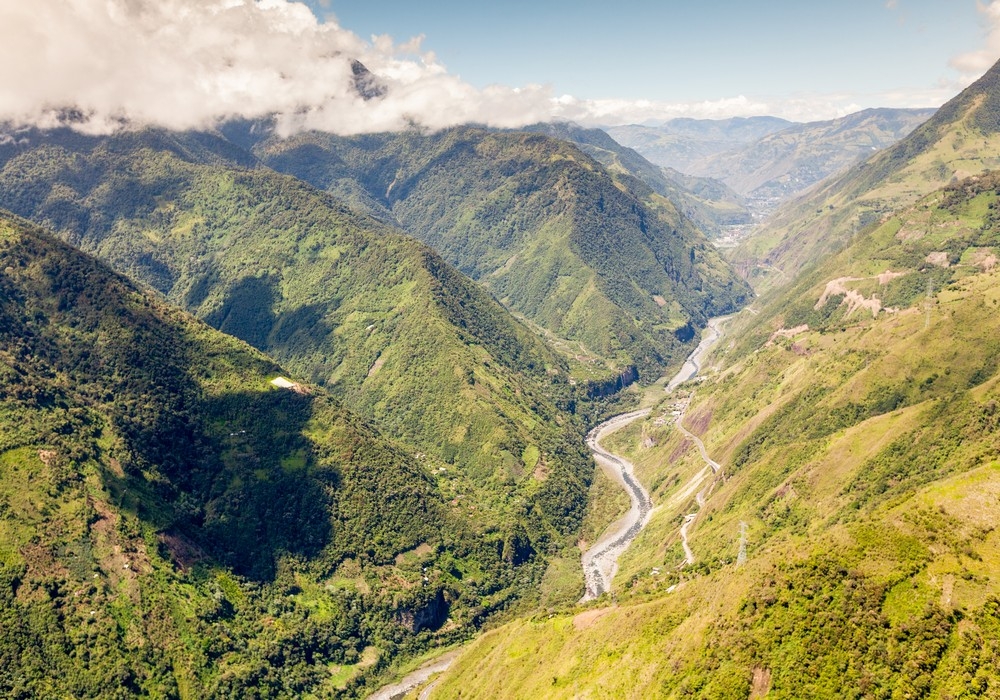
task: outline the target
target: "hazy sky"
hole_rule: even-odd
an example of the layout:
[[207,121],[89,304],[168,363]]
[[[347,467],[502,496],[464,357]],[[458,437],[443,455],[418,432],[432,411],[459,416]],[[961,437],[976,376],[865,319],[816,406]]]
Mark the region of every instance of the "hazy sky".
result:
[[[872,106],[938,106],[986,70],[1000,55],[1000,0],[859,0],[675,1],[509,0],[503,3],[477,0],[350,0],[73,0],[0,0],[0,119],[50,126],[71,107],[83,116],[77,128],[95,132],[111,130],[126,122],[181,128],[205,127],[227,117],[277,114],[283,129],[318,128],[345,133],[403,128],[415,123],[432,129],[468,121],[515,127],[548,118],[572,119],[585,124],[617,124],[684,116],[707,117],[770,114],[798,120],[829,118]],[[388,87],[384,98],[363,100],[352,85],[351,60],[362,60]]]

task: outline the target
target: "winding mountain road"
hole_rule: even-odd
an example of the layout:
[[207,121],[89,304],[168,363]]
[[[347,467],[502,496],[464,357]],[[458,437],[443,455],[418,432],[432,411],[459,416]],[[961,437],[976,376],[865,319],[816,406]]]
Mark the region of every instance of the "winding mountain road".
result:
[[718,473],[721,469],[721,465],[715,461],[711,459],[704,444],[700,438],[689,431],[682,425],[683,415],[678,417],[676,425],[679,431],[692,441],[696,445],[703,460],[707,465],[711,467],[713,473]]

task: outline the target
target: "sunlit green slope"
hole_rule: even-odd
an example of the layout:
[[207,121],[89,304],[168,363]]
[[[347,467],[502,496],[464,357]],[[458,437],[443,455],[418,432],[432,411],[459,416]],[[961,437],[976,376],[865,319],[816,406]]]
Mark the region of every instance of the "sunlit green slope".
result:
[[[604,599],[591,609],[559,609],[486,633],[449,672],[431,697],[962,698],[1000,696],[1000,409],[1000,225],[1000,178],[990,174],[955,184],[886,219],[759,311],[734,318],[715,373],[665,399],[645,423],[634,424],[608,443],[632,458],[658,505],[651,523],[623,557],[615,586],[617,606]],[[677,400],[692,398],[683,424],[702,439],[722,470],[712,475],[692,443],[671,424]],[[686,515],[693,514],[687,533],[694,561],[686,564],[679,531]]]

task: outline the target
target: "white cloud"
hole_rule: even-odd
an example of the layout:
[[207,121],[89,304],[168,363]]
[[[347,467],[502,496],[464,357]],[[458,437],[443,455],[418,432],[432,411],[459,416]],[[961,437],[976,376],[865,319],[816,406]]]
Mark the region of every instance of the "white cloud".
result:
[[554,116],[584,124],[603,124],[607,125],[665,120],[678,117],[721,118],[738,115],[746,116],[767,114],[768,103],[753,101],[743,96],[718,100],[689,103],[677,103],[642,100],[620,100],[616,99],[580,100],[568,95],[555,100]]
[[[411,122],[435,128],[467,120],[504,126],[542,119],[550,110],[549,91],[536,86],[518,90],[500,87],[479,91],[446,72],[430,53],[419,55],[419,39],[397,47],[387,36],[366,42],[331,21],[320,23],[305,5],[287,0],[32,0],[0,0],[0,118],[36,124],[53,123],[60,110],[77,109],[86,119],[76,127],[96,133],[113,129],[123,120],[180,129],[204,127],[224,117],[280,114],[284,125],[323,128],[344,133],[401,128]],[[351,60],[360,60],[390,88],[383,99],[364,101],[354,89]]]
[[982,48],[955,56],[949,62],[950,66],[963,74],[960,80],[961,84],[969,84],[979,77],[1000,59],[1000,0],[993,0],[985,4],[978,2],[977,7],[986,25],[985,44]]
[[[276,115],[282,133],[310,127],[345,134],[401,129],[414,124],[433,129],[471,122],[511,128],[549,119],[565,119],[592,125],[634,123],[679,117],[718,118],[772,114],[799,121],[834,118],[866,106],[929,106],[941,104],[955,92],[942,85],[941,90],[878,96],[804,95],[775,99],[736,97],[691,103],[557,97],[545,86],[475,88],[447,71],[421,44],[422,36],[397,45],[386,35],[366,41],[338,25],[332,16],[320,23],[304,3],[285,0],[0,0],[0,120],[53,127],[69,109],[82,118],[74,127],[94,134],[114,130],[124,122],[180,129],[208,127],[224,118]],[[351,61],[363,62],[388,87],[384,97],[365,101],[354,88]],[[988,46],[1000,49],[1000,0],[980,8],[993,25]],[[982,65],[973,54],[956,59],[959,65]]]
[[617,100],[578,100],[568,95],[555,100],[554,117],[574,121],[583,125],[608,126],[637,123],[654,123],[680,117],[707,119],[721,119],[730,117],[775,116],[799,122],[826,120],[844,116],[866,108],[879,107],[912,108],[938,107],[952,97],[956,91],[953,86],[943,85],[937,88],[924,90],[906,90],[868,95],[848,94],[815,94],[763,99],[751,99],[744,96],[718,100],[687,103]]

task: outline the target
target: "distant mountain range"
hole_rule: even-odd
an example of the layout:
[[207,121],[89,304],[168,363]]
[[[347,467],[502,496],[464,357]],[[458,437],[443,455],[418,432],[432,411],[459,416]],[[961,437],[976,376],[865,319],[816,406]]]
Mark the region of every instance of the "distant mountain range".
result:
[[738,117],[718,120],[682,118],[669,120],[658,126],[631,125],[611,127],[605,129],[618,143],[634,149],[655,164],[689,173],[710,157],[751,144],[766,136],[793,126],[794,122],[774,117]]
[[691,170],[692,174],[719,178],[739,193],[749,198],[786,200],[831,175],[868,158],[875,152],[891,146],[933,115],[935,110],[870,109],[838,119],[791,126],[779,132],[768,135],[738,150],[716,155]]
[[841,171],[898,141],[930,117],[936,110],[869,109],[838,119],[800,124],[768,119],[758,122],[747,120],[721,120],[717,125],[710,121],[682,120],[677,125],[672,121],[656,129],[645,127],[616,127],[608,129],[608,133],[661,166],[674,168],[690,175],[718,179],[748,201],[758,214],[768,214],[779,204],[803,192],[824,179]]
[[760,288],[784,285],[805,267],[820,261],[828,254],[839,249],[855,235],[940,187],[987,170],[1000,167],[1000,127],[996,115],[1000,113],[1000,71],[994,68],[943,107],[907,137],[838,177],[831,179],[801,199],[783,207],[757,234],[732,255]]

